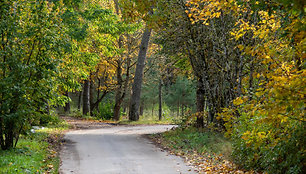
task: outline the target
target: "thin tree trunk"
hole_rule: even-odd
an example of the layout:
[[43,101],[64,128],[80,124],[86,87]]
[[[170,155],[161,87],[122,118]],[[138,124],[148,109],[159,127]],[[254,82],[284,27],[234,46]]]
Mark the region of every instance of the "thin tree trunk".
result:
[[155,103],[153,101],[152,105],[153,103],[152,108],[152,117],[154,117],[154,107]]
[[127,59],[126,68],[126,78],[124,82],[124,87],[122,87],[123,83],[123,82],[121,73],[122,69],[120,64],[120,71],[118,68],[117,72],[120,72],[117,75],[118,82],[118,86],[119,86],[116,92],[114,111],[114,120],[119,120],[120,118],[120,112],[121,104],[122,104],[127,92],[129,84],[130,72],[130,59],[128,55]]
[[[5,145],[3,150],[6,150],[13,147],[14,143],[14,133],[13,128],[14,130],[14,123],[11,119],[6,125],[7,125],[7,132],[5,134]],[[13,113],[12,111],[11,113]]]
[[97,99],[96,102],[95,102],[90,105],[90,110],[92,110],[92,111],[96,109],[97,107],[98,109],[99,104],[107,94],[109,92],[105,91],[104,91],[100,97],[100,98]]
[[144,31],[140,47],[136,69],[133,86],[132,89],[132,93],[130,105],[129,114],[129,120],[135,121],[139,120],[139,106],[140,102],[141,90],[142,84],[143,72],[145,65],[146,56],[149,42],[152,29],[150,29],[146,27],[145,31]]
[[90,111],[90,82],[89,80],[85,80],[84,82],[83,95],[83,115],[87,115]]
[[162,80],[160,77],[159,86],[159,120],[162,120]]
[[3,125],[4,127],[3,122],[3,117],[0,117],[0,141],[1,149],[4,149],[4,145],[3,130]]
[[90,77],[89,90],[90,90],[89,95],[90,95],[89,99],[90,103],[89,101],[90,105],[89,106],[90,108],[90,115],[93,116],[93,112],[94,108],[93,110],[94,98],[94,84],[91,78]]
[[78,108],[79,112],[81,108],[81,103],[82,99],[81,101],[82,97],[82,94],[83,90],[79,91],[78,104]]

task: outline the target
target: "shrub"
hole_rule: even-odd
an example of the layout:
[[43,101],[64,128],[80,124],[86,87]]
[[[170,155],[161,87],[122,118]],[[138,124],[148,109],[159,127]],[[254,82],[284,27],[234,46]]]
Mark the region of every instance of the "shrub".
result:
[[109,102],[105,103],[100,103],[99,106],[99,112],[95,113],[94,115],[98,118],[104,120],[109,120],[113,118],[113,112],[114,104]]
[[41,114],[40,117],[40,125],[46,125],[51,124],[55,125],[53,124],[58,124],[60,121],[59,117],[55,115],[45,114]]

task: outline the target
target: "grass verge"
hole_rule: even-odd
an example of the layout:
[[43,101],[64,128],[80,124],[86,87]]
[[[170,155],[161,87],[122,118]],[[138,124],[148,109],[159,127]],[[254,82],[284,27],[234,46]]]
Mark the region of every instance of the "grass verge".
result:
[[142,120],[134,121],[126,120],[122,120],[118,122],[118,124],[127,125],[147,125],[162,124],[160,125],[165,124],[174,124],[170,121],[166,120],[160,120],[162,121],[156,120]]
[[154,134],[149,137],[164,149],[175,155],[182,156],[189,163],[194,166],[195,170],[201,173],[255,173],[251,171],[245,171],[241,170],[230,160],[231,148],[231,142],[225,138],[224,138],[222,134],[208,131],[203,129],[201,130],[192,127],[184,128],[178,128],[159,134]]
[[122,116],[121,120],[118,122],[117,122],[118,124],[129,125],[151,125],[158,124],[162,125],[175,124],[174,120],[172,119],[168,119],[164,118],[161,120],[158,119],[158,116],[144,115],[142,117],[141,115],[138,121],[130,121],[127,116]]
[[58,154],[61,137],[64,130],[68,129],[68,125],[63,122],[56,125],[50,126],[46,128],[38,130],[34,133],[32,133],[26,136],[24,135],[21,136],[16,148],[4,151],[0,150],[0,173],[13,174],[22,174],[47,173],[58,173],[58,170],[60,162],[59,156]]

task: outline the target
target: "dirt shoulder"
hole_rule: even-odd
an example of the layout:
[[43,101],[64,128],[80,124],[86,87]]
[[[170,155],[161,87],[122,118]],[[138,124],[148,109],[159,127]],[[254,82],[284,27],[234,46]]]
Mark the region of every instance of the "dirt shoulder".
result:
[[65,116],[60,116],[60,118],[66,121],[71,127],[71,129],[77,129],[75,130],[86,129],[95,129],[102,128],[111,127],[117,124],[111,123],[106,123],[101,121],[95,120],[89,120],[80,118]]

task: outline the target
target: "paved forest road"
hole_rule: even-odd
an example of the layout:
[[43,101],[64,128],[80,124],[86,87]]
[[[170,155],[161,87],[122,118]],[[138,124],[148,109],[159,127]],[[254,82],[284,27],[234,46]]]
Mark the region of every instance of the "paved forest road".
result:
[[60,155],[62,162],[60,169],[60,174],[141,174],[176,174],[195,173],[186,165],[181,158],[163,152],[148,140],[140,135],[146,134],[162,132],[172,128],[174,126],[166,125],[153,125],[151,126],[112,126],[98,129],[78,130],[68,132],[65,136],[66,142],[61,151]]

